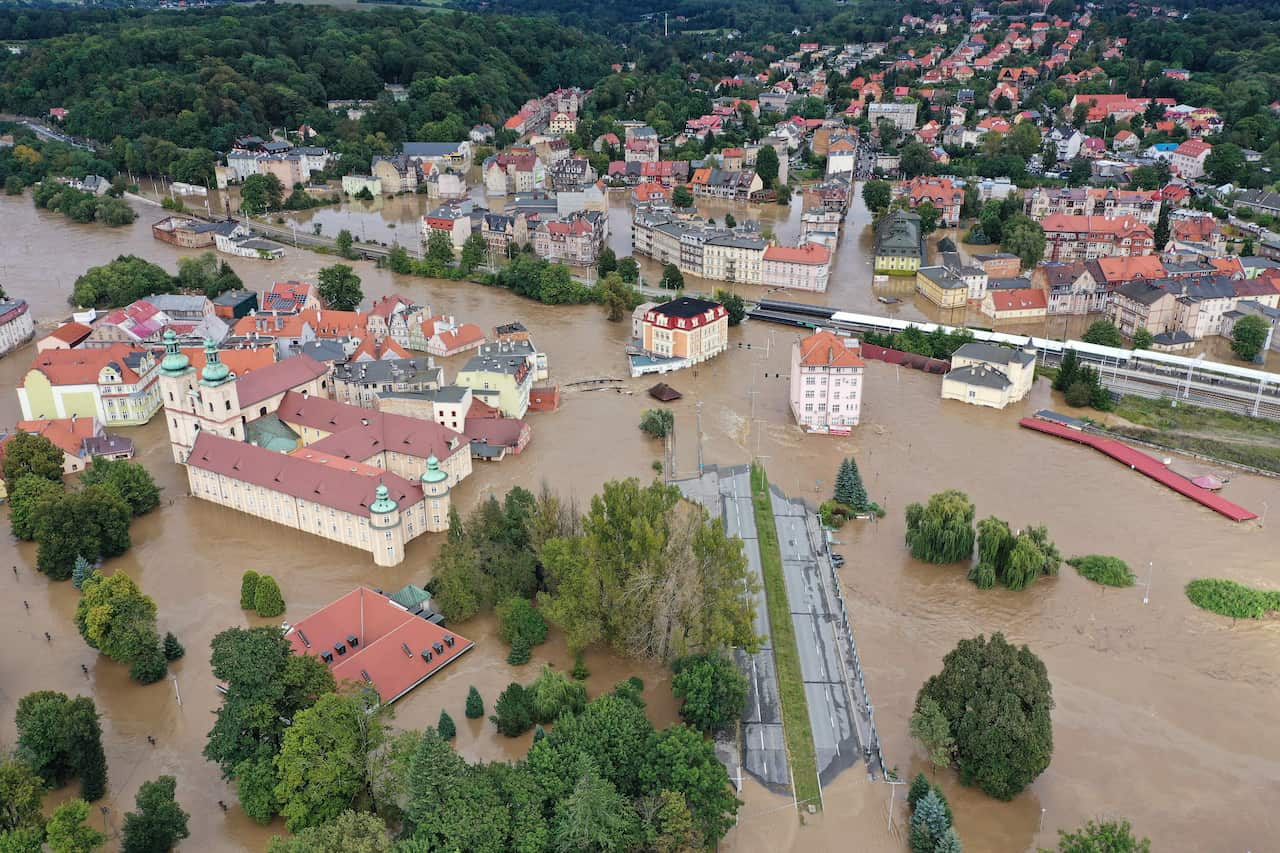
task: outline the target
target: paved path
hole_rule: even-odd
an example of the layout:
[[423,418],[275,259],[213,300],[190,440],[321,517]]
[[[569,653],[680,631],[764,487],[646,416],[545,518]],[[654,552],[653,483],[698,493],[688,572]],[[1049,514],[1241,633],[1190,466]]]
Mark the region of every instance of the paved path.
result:
[[742,764],[746,771],[769,788],[779,792],[790,792],[790,770],[787,761],[776,675],[751,496],[749,467],[743,466],[721,469],[707,465],[701,478],[680,481],[676,484],[688,498],[704,505],[712,516],[723,520],[727,535],[742,538],[750,572],[758,579],[759,591],[755,597],[754,631],[762,640],[759,651],[752,655],[735,649],[735,659],[748,680],[748,696],[742,719]]
[[771,485],[771,498],[778,534],[789,605],[791,609],[814,740],[820,784],[828,786],[841,771],[855,764],[863,755],[862,745],[870,741],[854,691],[855,656],[849,633],[844,630],[843,609],[832,575],[824,537],[815,517],[800,500],[789,500]]

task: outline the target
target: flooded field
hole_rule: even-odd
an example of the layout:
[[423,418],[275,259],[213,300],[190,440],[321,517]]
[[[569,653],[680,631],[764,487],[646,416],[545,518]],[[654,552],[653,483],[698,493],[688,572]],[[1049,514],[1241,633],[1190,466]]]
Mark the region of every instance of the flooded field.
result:
[[[1191,578],[1209,575],[1280,589],[1280,525],[1234,524],[1084,448],[1018,429],[1017,418],[1056,401],[1042,381],[1028,400],[1001,413],[938,400],[938,379],[878,363],[868,366],[862,426],[849,439],[803,436],[787,413],[786,378],[792,330],[750,323],[731,332],[731,351],[707,365],[667,377],[685,396],[676,410],[675,457],[680,474],[696,472],[699,446],[706,461],[729,465],[763,457],[773,482],[794,496],[825,497],[841,457],[856,454],[871,496],[889,509],[885,521],[841,530],[845,591],[887,761],[905,776],[925,768],[905,724],[917,690],[959,638],[1000,630],[1043,657],[1054,687],[1055,758],[1046,773],[1013,802],[1000,804],[940,773],[967,850],[1030,851],[1094,816],[1125,816],[1160,849],[1265,850],[1280,833],[1270,793],[1280,789],[1280,668],[1280,622],[1234,623],[1194,609],[1180,590]],[[396,569],[375,568],[363,554],[185,497],[185,478],[169,460],[162,422],[128,431],[164,490],[165,505],[133,526],[134,549],[109,565],[129,572],[158,603],[161,628],[179,634],[189,653],[174,669],[182,706],[170,681],[142,688],[83,644],[72,625],[76,593],[69,583],[51,584],[34,570],[34,547],[2,538],[0,566],[18,565],[20,578],[1,575],[0,744],[13,744],[16,700],[35,688],[88,693],[99,705],[111,775],[106,821],[116,833],[140,783],[166,772],[178,776],[178,796],[192,815],[191,850],[261,850],[273,832],[215,804],[235,795],[200,754],[218,699],[209,674],[208,641],[227,626],[263,622],[238,610],[239,574],[248,567],[277,576],[294,620],[360,583],[389,588],[428,578],[440,537],[420,537]],[[1045,522],[1064,554],[1102,552],[1125,558],[1152,587],[1144,607],[1142,588],[1104,590],[1068,569],[1022,593],[976,590],[959,569],[912,562],[902,545],[904,504],[951,486],[969,492],[981,516],[997,514],[1016,526]],[[537,489],[543,481],[583,502],[611,477],[648,477],[664,450],[636,429],[649,380],[625,380],[626,393],[566,391],[560,412],[530,416],[535,438],[525,454],[482,466],[454,492],[464,508],[517,484]],[[62,317],[72,281],[86,268],[129,252],[173,268],[183,252],[152,239],[148,228],[161,211],[148,208],[134,227],[118,230],[73,225],[33,208],[28,197],[0,199],[0,278],[10,294],[30,300],[38,321]],[[399,277],[357,262],[367,298],[397,291],[485,327],[520,318],[549,355],[553,381],[626,375],[621,349],[630,328],[606,322],[598,307],[551,308],[482,286]],[[733,851],[900,850],[905,848],[903,790],[897,793],[896,832],[887,829],[889,786],[869,783],[856,767],[824,792],[824,812],[797,822],[789,801],[746,781],[740,823],[722,847]],[[528,746],[460,716],[467,685],[476,684],[490,705],[509,679],[532,679],[535,667],[509,668],[489,619],[456,626],[478,648],[397,705],[396,726],[426,726],[446,707],[459,723],[459,749],[470,759],[516,757]],[[666,673],[599,653],[588,656],[592,696],[630,673],[644,678],[651,716],[659,726],[675,719]],[[865,256],[870,236],[847,233],[828,302],[871,301]],[[231,260],[249,287],[260,289],[281,278],[312,278],[331,258],[293,251],[276,264]],[[1223,494],[1256,512],[1280,500],[1278,480],[1237,475]],[[31,348],[0,360],[0,426],[19,418],[14,386],[29,362]],[[562,640],[554,637],[533,659],[569,666]]]

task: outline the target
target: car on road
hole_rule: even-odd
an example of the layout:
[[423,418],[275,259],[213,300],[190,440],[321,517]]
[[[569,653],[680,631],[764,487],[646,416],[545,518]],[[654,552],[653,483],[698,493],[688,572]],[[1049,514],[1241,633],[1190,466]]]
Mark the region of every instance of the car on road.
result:
[[845,564],[845,559],[842,555],[838,554],[832,554],[831,559],[832,564],[837,568],[841,568]]

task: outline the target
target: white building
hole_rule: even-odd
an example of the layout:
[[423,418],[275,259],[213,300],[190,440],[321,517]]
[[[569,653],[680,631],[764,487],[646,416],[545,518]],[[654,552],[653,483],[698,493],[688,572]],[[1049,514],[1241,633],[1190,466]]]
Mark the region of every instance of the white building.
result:
[[790,406],[796,422],[808,432],[847,435],[860,421],[864,365],[858,342],[851,338],[842,338],[825,329],[795,342],[792,347],[790,381]]

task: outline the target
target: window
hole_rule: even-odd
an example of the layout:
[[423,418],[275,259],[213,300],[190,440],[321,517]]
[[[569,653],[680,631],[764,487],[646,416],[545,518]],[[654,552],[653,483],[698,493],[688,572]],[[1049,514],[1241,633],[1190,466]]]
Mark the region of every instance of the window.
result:
[[225,410],[230,411],[232,407],[231,406],[231,402],[229,399],[225,401]]

